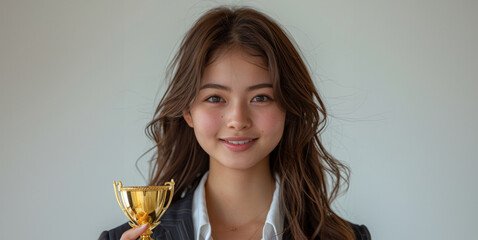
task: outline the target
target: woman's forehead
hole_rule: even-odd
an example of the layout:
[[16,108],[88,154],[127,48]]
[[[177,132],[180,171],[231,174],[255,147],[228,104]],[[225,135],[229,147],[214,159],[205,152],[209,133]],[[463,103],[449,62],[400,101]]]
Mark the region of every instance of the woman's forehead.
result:
[[268,62],[266,56],[255,50],[245,47],[234,45],[230,46],[222,46],[211,52],[211,55],[207,62],[206,67],[211,64],[215,62],[219,59],[227,57],[233,54],[241,56],[248,61],[253,64],[268,71]]
[[215,61],[208,65],[204,70],[202,78],[202,84],[214,82],[230,85],[243,84],[272,83],[268,69],[263,66],[263,61],[261,57],[253,56],[243,51],[233,50],[218,56]]

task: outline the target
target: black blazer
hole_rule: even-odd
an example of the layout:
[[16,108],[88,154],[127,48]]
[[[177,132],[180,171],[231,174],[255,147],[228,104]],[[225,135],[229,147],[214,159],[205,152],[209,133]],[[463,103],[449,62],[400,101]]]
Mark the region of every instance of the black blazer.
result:
[[[154,239],[169,240],[194,240],[194,230],[192,218],[192,208],[193,194],[191,193],[184,198],[178,201],[174,204],[170,206],[161,219],[161,223],[153,230],[153,234],[150,236]],[[108,231],[105,231],[100,235],[99,240],[119,240],[124,232],[132,227],[127,223]],[[357,240],[370,240],[371,238],[370,234],[366,226],[351,224]]]

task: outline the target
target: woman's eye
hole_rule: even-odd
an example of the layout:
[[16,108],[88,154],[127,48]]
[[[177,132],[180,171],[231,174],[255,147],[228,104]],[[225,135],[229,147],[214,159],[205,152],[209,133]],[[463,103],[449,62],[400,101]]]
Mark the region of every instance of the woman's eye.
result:
[[263,95],[258,95],[260,96],[256,96],[251,100],[254,102],[266,102],[272,100],[269,96]]
[[213,96],[209,97],[205,100],[211,103],[215,103],[224,102],[224,99],[220,98],[222,97],[216,96]]

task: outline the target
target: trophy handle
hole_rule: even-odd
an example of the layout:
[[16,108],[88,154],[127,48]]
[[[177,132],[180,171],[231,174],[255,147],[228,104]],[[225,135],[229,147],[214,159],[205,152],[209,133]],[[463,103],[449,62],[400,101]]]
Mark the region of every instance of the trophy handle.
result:
[[134,219],[129,213],[124,206],[121,201],[118,194],[118,189],[120,192],[122,187],[122,183],[121,181],[115,182],[117,181],[113,181],[115,192],[116,198],[119,205],[122,210],[131,222],[128,224],[132,227],[137,227],[137,226],[133,220]]
[[159,216],[157,221],[152,224],[154,225],[158,225],[160,223],[160,219],[166,211],[164,209],[168,209],[170,204],[171,203],[174,192],[174,187],[175,183],[173,179],[170,180],[172,181],[165,183],[165,186],[169,186],[169,189],[168,189],[170,193],[169,194],[169,199],[166,206],[163,208],[163,210]]
[[169,206],[172,200],[172,197],[174,193],[174,187],[175,183],[173,179],[172,178],[170,182],[167,182],[164,184],[169,186],[170,194],[169,200],[166,207],[165,207],[166,209],[170,207]]

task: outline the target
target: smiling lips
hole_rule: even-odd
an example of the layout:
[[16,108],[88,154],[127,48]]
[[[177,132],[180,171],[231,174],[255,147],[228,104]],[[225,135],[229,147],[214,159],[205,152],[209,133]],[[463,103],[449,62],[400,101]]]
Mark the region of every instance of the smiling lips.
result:
[[240,145],[253,141],[253,139],[249,139],[251,140],[237,141],[223,140],[225,141],[232,144],[239,145]]
[[257,139],[257,138],[237,137],[233,137],[229,138],[221,139],[219,140],[230,150],[235,152],[239,152],[244,151],[248,149],[254,144]]

